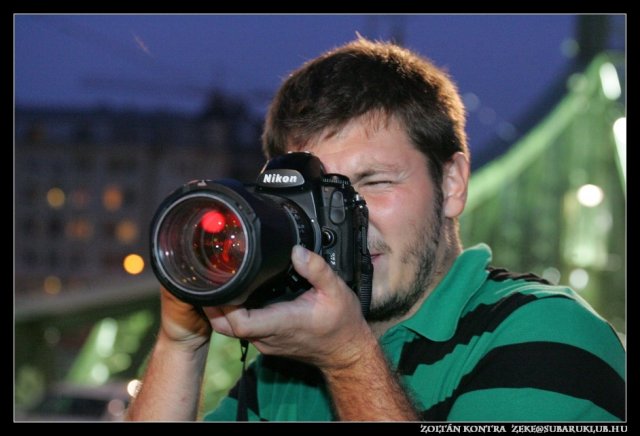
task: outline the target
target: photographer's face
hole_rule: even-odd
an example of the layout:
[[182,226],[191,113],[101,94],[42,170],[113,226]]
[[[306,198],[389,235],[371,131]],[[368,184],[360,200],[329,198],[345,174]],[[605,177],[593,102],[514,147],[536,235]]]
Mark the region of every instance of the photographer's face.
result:
[[386,125],[359,119],[351,122],[336,134],[325,134],[306,148],[320,158],[327,172],[344,174],[350,178],[356,190],[365,198],[369,211],[369,226],[368,241],[374,267],[373,297],[369,321],[384,321],[400,317],[412,309],[430,287],[438,264],[438,247],[442,233],[442,197],[440,187],[435,187],[429,174],[426,157],[412,145],[404,130],[393,120]]

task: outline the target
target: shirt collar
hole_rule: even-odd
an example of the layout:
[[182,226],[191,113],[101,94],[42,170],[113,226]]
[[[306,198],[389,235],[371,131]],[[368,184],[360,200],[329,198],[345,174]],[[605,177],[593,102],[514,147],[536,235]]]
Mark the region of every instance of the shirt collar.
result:
[[452,266],[445,276],[427,298],[418,311],[410,318],[398,324],[434,341],[445,341],[451,338],[456,331],[458,322],[467,303],[485,281],[488,275],[487,266],[491,260],[492,254],[490,248],[485,244],[481,243],[463,251],[454,262]]

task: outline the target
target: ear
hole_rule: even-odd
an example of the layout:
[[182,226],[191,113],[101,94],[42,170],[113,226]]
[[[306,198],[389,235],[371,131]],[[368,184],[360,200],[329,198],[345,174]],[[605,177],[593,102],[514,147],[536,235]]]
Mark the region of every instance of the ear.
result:
[[461,152],[457,152],[452,157],[443,167],[443,180],[442,184],[443,200],[443,210],[446,217],[451,218],[455,218],[462,214],[466,203],[468,183],[470,174],[470,165],[467,156]]

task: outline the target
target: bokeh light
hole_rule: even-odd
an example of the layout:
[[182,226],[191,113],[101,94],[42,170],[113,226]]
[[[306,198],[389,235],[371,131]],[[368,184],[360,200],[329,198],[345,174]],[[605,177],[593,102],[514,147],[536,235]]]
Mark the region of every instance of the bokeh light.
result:
[[140,255],[136,254],[130,254],[125,257],[123,262],[123,266],[126,272],[133,275],[136,275],[142,272],[144,269],[145,264],[143,259]]

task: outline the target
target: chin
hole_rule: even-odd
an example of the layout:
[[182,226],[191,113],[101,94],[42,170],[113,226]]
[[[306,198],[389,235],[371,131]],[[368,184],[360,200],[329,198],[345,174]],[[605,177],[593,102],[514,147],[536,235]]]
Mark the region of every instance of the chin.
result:
[[384,304],[389,300],[390,294],[388,290],[390,288],[378,288],[374,285],[372,292],[371,307],[379,307]]

